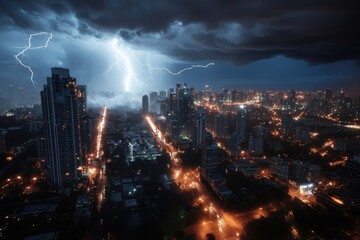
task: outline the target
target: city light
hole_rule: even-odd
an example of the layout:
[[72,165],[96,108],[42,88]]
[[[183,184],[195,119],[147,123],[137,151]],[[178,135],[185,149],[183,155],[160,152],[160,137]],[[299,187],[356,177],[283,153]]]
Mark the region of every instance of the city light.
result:
[[103,129],[104,131],[106,118],[107,111],[107,107],[105,107],[103,111],[103,113],[97,129],[98,129],[98,133],[96,143],[96,158],[99,158],[100,156],[100,152],[102,141]]
[[344,202],[340,199],[335,197],[331,197],[331,199],[335,202],[340,205],[344,205]]
[[1,204],[0,239],[70,238],[77,239],[197,239],[202,240],[279,239],[360,239],[359,205],[360,137],[360,54],[358,1],[308,1],[304,4],[266,1],[249,2],[241,1],[2,1],[1,21],[0,122],[0,198]]

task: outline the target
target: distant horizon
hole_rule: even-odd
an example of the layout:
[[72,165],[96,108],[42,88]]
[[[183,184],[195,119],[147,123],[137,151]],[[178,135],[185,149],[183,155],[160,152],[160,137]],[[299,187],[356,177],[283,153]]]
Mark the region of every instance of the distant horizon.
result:
[[55,4],[42,2],[4,2],[1,17],[0,64],[3,71],[0,72],[0,96],[8,96],[7,88],[11,83],[16,87],[26,89],[26,95],[16,102],[33,102],[39,99],[37,91],[45,82],[50,73],[50,68],[54,66],[69,68],[71,75],[77,79],[79,84],[89,86],[88,91],[123,92],[146,92],[155,89],[165,89],[184,82],[199,89],[208,84],[214,89],[230,88],[264,90],[281,90],[296,89],[310,91],[316,91],[328,88],[335,90],[342,88],[351,96],[356,96],[360,90],[360,36],[356,27],[360,20],[356,1],[338,2],[293,2],[289,3],[260,1],[255,3],[244,1],[229,2],[215,1],[208,1],[204,4],[195,2],[171,1],[171,3],[161,1],[151,4],[147,2],[135,1],[128,3],[112,0],[101,3],[62,1]]
[[[131,108],[141,108],[141,97],[150,93],[154,91],[158,92],[161,91],[167,91],[171,88],[175,89],[175,85],[165,89],[151,90],[144,92],[125,92],[105,91],[101,91],[95,92],[94,90],[90,91],[87,91],[87,98],[88,106],[93,107],[98,107],[107,106],[111,107],[124,106],[128,106]],[[280,92],[284,93],[293,90],[297,92],[304,92],[311,93],[324,92],[328,89],[332,90],[333,96],[339,96],[341,89],[326,88],[315,90],[292,89],[278,90],[251,89],[233,88],[228,88],[216,89],[209,85],[205,85],[201,89],[195,88],[196,91],[201,91],[205,90],[205,86],[209,86],[211,90],[216,92],[220,92],[225,89],[229,91],[239,91],[244,92],[248,91],[269,92]],[[38,99],[37,101],[22,103],[12,103],[12,105],[17,106],[32,105],[36,105],[40,104],[40,89],[38,92]],[[356,98],[360,97],[360,92],[356,95],[350,95],[344,88],[343,90],[346,97]],[[7,100],[6,96],[0,95],[0,105],[2,100]],[[187,82],[177,82],[182,85]],[[194,87],[189,84],[188,83],[188,87]],[[79,85],[84,85],[82,84],[76,84]]]

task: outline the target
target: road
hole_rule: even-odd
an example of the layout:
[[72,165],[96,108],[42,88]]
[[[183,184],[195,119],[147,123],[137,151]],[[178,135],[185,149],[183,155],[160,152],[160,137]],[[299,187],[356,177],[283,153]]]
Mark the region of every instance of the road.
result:
[[203,209],[201,220],[184,229],[186,234],[194,234],[201,239],[203,239],[207,233],[213,233],[216,237],[216,239],[239,239],[243,228],[246,223],[254,219],[260,218],[262,216],[267,216],[269,212],[277,210],[276,208],[270,204],[255,210],[248,211],[240,213],[233,213],[225,211],[218,203],[218,199],[210,192],[200,179],[200,174],[198,169],[191,168],[186,169],[182,167],[181,160],[176,154],[180,151],[173,147],[171,143],[167,143],[160,130],[155,125],[150,117],[145,117],[152,131],[154,136],[160,146],[165,148],[171,157],[172,168],[172,176],[176,183],[180,183],[177,186],[183,191],[192,191],[194,195],[193,205],[201,205]]
[[103,227],[102,229],[103,217],[102,208],[105,197],[106,180],[106,167],[103,155],[103,149],[102,151],[103,141],[103,135],[104,133],[107,114],[107,109],[108,108],[104,107],[102,116],[97,129],[96,143],[95,150],[95,154],[91,154],[97,158],[95,159],[99,159],[99,167],[91,167],[90,164],[93,159],[89,160],[89,183],[93,183],[91,187],[95,187],[95,191],[94,191],[96,207],[96,213],[94,214],[95,218],[93,222],[92,233],[92,239],[103,239]]

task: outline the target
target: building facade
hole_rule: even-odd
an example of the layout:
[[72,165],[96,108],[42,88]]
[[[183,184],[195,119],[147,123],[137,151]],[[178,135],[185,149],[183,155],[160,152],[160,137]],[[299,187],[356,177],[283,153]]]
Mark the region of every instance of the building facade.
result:
[[143,114],[148,114],[149,112],[149,99],[147,95],[143,95],[142,98],[142,110]]
[[51,68],[52,76],[47,78],[47,83],[41,92],[41,103],[42,107],[47,151],[46,161],[47,171],[47,176],[54,186],[61,188],[70,186],[78,180],[77,169],[81,162],[80,126],[78,101],[76,79],[70,76],[69,69],[61,68]]

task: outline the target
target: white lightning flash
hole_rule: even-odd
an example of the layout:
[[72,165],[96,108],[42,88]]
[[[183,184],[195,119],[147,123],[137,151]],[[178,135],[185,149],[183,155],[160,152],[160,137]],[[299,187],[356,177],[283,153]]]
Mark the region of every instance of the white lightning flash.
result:
[[207,67],[212,66],[216,64],[213,62],[211,62],[205,65],[193,65],[189,67],[183,69],[177,72],[173,72],[168,69],[169,68],[161,67],[152,67],[149,63],[148,57],[146,55],[146,63],[144,65],[148,67],[149,69],[154,70],[162,70],[167,72],[172,75],[179,75],[185,71],[191,70],[195,68],[209,68]]
[[109,67],[103,74],[103,75],[108,77],[109,72],[116,66],[117,66],[121,69],[119,56],[122,58],[125,63],[126,73],[124,80],[124,88],[125,92],[130,92],[130,82],[133,77],[136,81],[137,80],[136,76],[134,74],[131,63],[128,57],[124,52],[120,50],[118,45],[118,41],[115,37],[112,42],[112,47],[115,51],[115,55],[116,61],[111,65]]
[[165,67],[153,67],[149,62],[148,56],[146,54],[146,63],[142,63],[138,61],[136,56],[133,56],[133,50],[125,45],[122,40],[119,44],[119,41],[116,37],[111,42],[111,46],[113,54],[115,54],[115,61],[104,71],[103,76],[109,79],[110,73],[115,67],[123,71],[123,88],[125,92],[129,92],[136,89],[138,91],[143,88],[145,82],[140,82],[137,77],[138,74],[141,74],[141,70],[137,69],[137,65],[133,65],[135,61],[139,66],[146,67],[151,70],[158,70],[165,71],[169,74],[174,75],[179,75],[186,71],[195,69],[196,68],[207,68],[210,66],[215,65],[215,63],[211,62],[205,65],[193,65],[180,70],[181,71],[173,72]]
[[[40,33],[30,34],[28,41],[28,46],[27,46],[21,51],[18,54],[14,55],[15,58],[21,65],[29,70],[31,74],[30,80],[35,86],[35,83],[33,79],[34,74],[33,71],[30,66],[27,65],[22,62],[19,57],[22,55],[24,55],[27,50],[30,50],[43,48],[47,48],[49,42],[53,36],[52,33],[46,32],[38,32]],[[38,35],[49,35],[48,39],[46,41],[45,45],[34,47],[32,47],[31,42],[32,37],[36,36],[40,36]]]

